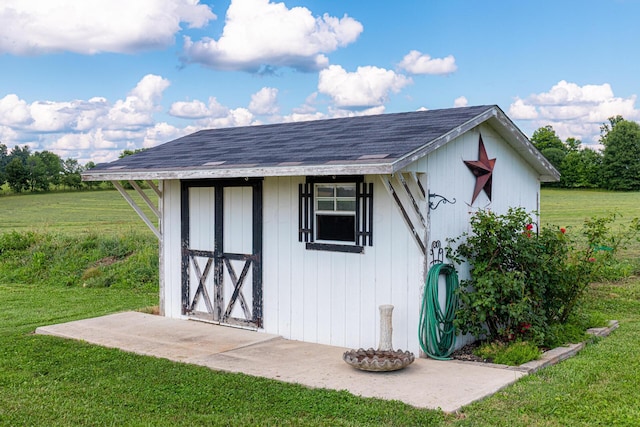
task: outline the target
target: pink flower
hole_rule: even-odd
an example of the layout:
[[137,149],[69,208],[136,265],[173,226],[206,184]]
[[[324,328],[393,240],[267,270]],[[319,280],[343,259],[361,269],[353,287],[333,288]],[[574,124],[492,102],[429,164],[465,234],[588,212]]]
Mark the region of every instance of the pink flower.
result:
[[560,232],[563,234],[567,233],[566,232],[566,228],[560,228]]
[[595,262],[596,260],[596,258],[592,257],[591,257],[587,260],[590,262]]

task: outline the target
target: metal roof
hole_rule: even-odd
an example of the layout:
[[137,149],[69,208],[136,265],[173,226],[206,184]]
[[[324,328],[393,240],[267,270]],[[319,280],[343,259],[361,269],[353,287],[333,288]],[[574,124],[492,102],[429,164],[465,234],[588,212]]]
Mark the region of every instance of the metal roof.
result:
[[486,122],[507,140],[539,173],[543,181],[558,180],[559,174],[497,106],[479,106],[287,123],[218,129],[202,130],[116,161],[99,165],[83,173],[83,180],[174,179],[272,176],[371,174],[394,173],[462,134]]

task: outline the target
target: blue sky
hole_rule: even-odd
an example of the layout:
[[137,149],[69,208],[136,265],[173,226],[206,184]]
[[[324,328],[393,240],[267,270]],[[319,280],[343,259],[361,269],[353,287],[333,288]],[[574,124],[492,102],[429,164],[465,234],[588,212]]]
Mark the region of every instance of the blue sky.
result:
[[640,120],[640,110],[636,103],[640,70],[640,0],[513,1],[409,0],[394,2],[318,0],[287,0],[283,3],[265,0],[3,0],[0,6],[0,141],[9,147],[28,144],[33,151],[50,150],[65,158],[99,162],[114,160],[122,150],[153,146],[204,128],[224,127],[497,103],[529,137],[539,126],[552,125],[561,138],[575,137],[592,146],[598,143],[599,127],[608,117],[619,114],[630,120]]

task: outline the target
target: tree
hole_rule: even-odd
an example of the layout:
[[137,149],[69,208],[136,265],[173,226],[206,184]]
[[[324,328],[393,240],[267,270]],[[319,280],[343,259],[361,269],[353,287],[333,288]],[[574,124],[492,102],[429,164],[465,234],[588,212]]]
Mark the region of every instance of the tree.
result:
[[624,120],[621,116],[609,118],[609,124],[604,124],[601,128],[601,141],[605,147],[603,153],[601,172],[602,183],[605,188],[612,190],[640,190],[640,125],[636,122]]
[[564,152],[567,151],[566,147],[562,142],[551,125],[547,125],[536,130],[532,135],[531,140],[534,145],[538,150],[542,152],[547,149],[558,149]]
[[605,123],[600,127],[600,131],[601,135],[600,140],[601,143],[604,143],[604,139],[609,132],[619,123],[625,120],[624,119],[621,115],[620,115],[618,115],[614,117],[613,116],[608,118],[609,123]]
[[570,137],[566,139],[565,144],[568,153],[572,152],[576,152],[580,150],[580,147],[582,143],[581,140],[571,137]]
[[123,152],[119,154],[119,159],[121,159],[128,156],[142,152],[147,150],[149,148],[141,148],[133,150],[127,149],[123,150]]
[[77,160],[69,158],[63,162],[63,167],[61,183],[65,186],[72,189],[79,189],[82,187],[81,174],[83,167],[79,164]]
[[7,164],[5,171],[6,176],[6,180],[10,187],[14,192],[19,193],[27,189],[29,185],[28,182],[28,172],[25,166],[22,161],[19,157],[15,157]]
[[49,178],[48,180],[46,165],[40,156],[32,155],[27,160],[27,164],[26,164],[28,188],[32,191],[45,191],[49,190]]
[[26,145],[22,147],[18,146],[15,146],[11,151],[9,156],[10,158],[9,162],[10,161],[14,158],[19,158],[24,166],[31,154],[30,147]]
[[567,153],[563,150],[558,148],[547,148],[541,151],[541,152],[546,159],[557,169],[559,170],[561,169],[561,165]]
[[[554,167],[560,171],[562,162],[568,151],[567,147],[562,142],[551,125],[547,125],[547,126],[539,128],[532,135],[531,140],[534,145],[541,153]],[[553,183],[549,183],[548,186],[557,186],[560,184]]]
[[34,153],[34,156],[39,157],[42,162],[44,166],[45,173],[47,182],[47,190],[49,185],[59,186],[60,185],[63,169],[63,162],[61,158],[56,154],[52,152],[44,150],[46,151],[38,152]]
[[598,152],[588,148],[581,150],[572,150],[567,154],[563,160],[560,168],[561,172],[561,186],[568,188],[596,188],[599,184],[599,172],[602,161],[602,155]]
[[8,152],[7,146],[1,143],[0,144],[0,187],[2,187],[6,181],[6,174],[5,170],[7,165],[9,161]]

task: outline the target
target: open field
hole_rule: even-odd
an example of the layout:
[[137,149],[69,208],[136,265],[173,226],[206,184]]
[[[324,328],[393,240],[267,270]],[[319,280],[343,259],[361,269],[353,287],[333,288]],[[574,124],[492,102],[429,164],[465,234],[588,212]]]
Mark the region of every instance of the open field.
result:
[[[151,233],[147,227],[119,193],[115,190],[102,190],[98,191],[60,192],[34,194],[0,195],[0,233],[16,230],[21,231],[26,230],[43,231],[50,230],[71,234],[94,232],[101,232],[110,233],[129,230]],[[137,204],[143,208],[147,215],[151,215],[148,209],[140,197],[133,197]],[[156,195],[148,191],[149,198]]]
[[599,190],[571,190],[546,188],[542,190],[540,207],[542,223],[555,225],[563,227],[579,227],[585,219],[595,216],[605,216],[616,213],[621,215],[620,223],[628,223],[633,217],[640,217],[640,192],[610,192]]
[[[504,426],[638,425],[640,418],[640,394],[636,391],[640,378],[640,279],[632,278],[616,283],[593,284],[584,307],[587,311],[620,321],[620,328],[609,337],[588,346],[575,357],[523,379],[491,397],[465,408],[460,415],[446,415],[437,411],[421,410],[396,402],[357,398],[344,392],[317,390],[242,375],[225,373],[56,338],[31,334],[37,326],[147,307],[157,303],[157,290],[150,284],[140,287],[125,282],[107,286],[84,286],[86,274],[106,255],[122,253],[122,261],[107,268],[122,268],[122,274],[131,275],[135,270],[131,245],[121,248],[113,241],[95,236],[141,233],[147,247],[155,238],[116,191],[0,196],[0,235],[14,230],[43,232],[42,243],[18,257],[0,252],[0,425],[219,425],[242,426],[254,425],[435,426]],[[585,217],[607,213],[612,203],[626,219],[640,215],[640,193],[614,193],[544,189],[541,202],[542,221],[578,227]],[[96,254],[78,266],[78,250]],[[50,275],[72,275],[78,280],[52,281]],[[6,271],[37,276],[18,280]],[[75,266],[73,271],[57,268],[58,263]],[[61,255],[46,258],[48,247]],[[45,233],[72,235],[72,239],[53,236]]]

